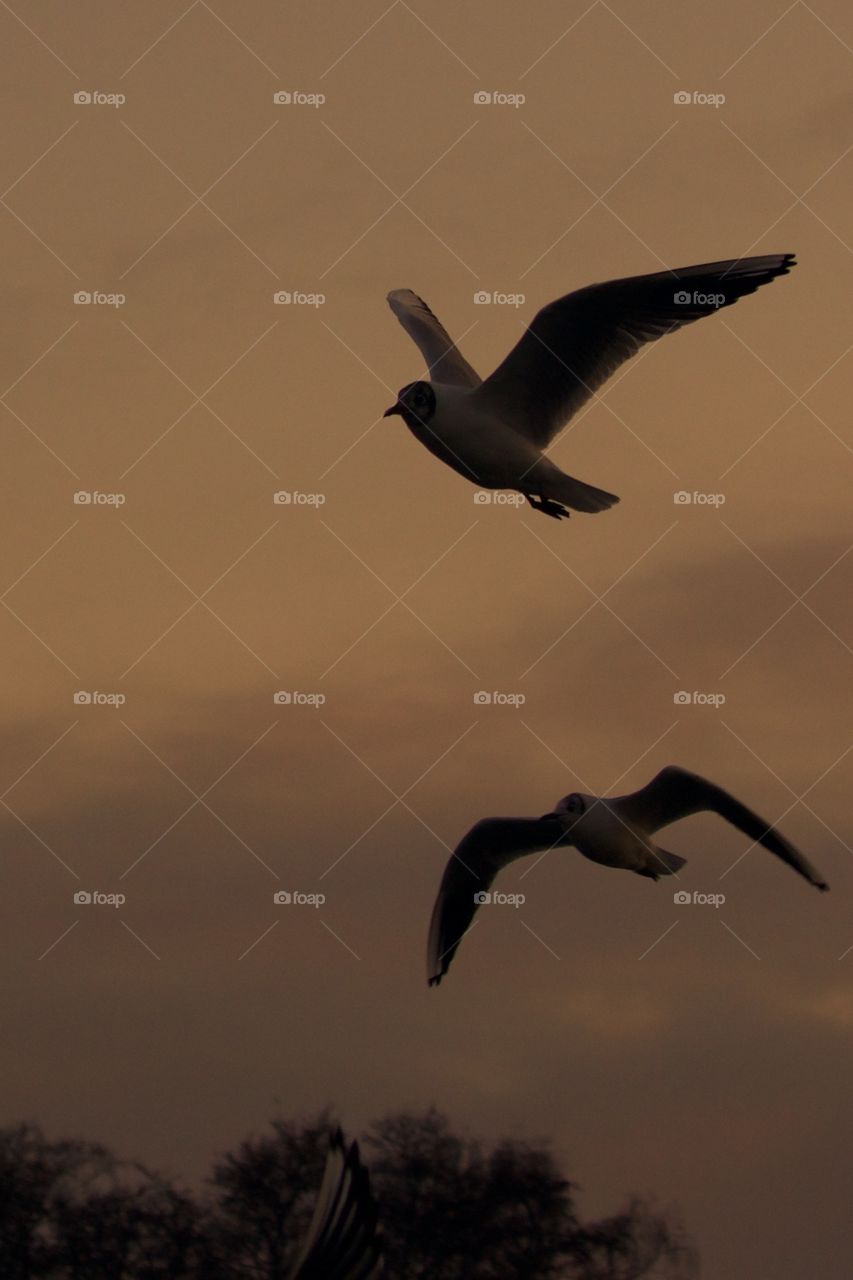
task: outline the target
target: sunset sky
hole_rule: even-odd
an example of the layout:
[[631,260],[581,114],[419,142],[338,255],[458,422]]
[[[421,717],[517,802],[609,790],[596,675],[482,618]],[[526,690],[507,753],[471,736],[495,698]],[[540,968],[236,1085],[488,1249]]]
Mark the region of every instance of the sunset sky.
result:
[[[471,1135],[550,1139],[592,1216],[637,1190],[680,1209],[712,1280],[846,1280],[849,1271],[853,896],[853,544],[849,504],[853,479],[853,14],[843,0],[613,3],[401,0],[352,4],[150,0],[144,5],[13,0],[0,8],[4,68],[2,394],[2,890],[3,1124],[31,1117],[53,1135],[84,1135],[188,1178],[276,1112],[300,1117],[333,1102],[350,1132],[392,1108],[434,1104]],[[613,511],[551,522],[524,506],[475,502],[475,488],[432,458],[385,408],[425,367],[384,300],[393,287],[422,293],[483,377],[497,365],[541,304],[593,281],[733,257],[790,250],[800,265],[758,295],[644,349],[571,424],[551,455],[567,471],[622,497]],[[440,989],[426,989],[426,924],[449,851],[480,816],[544,814],[567,791],[630,792],[671,762],[709,776],[780,827],[832,884],[824,896],[734,829],[706,814],[668,830],[664,846],[689,858],[677,888],[726,897],[719,906],[673,903],[673,887],[601,868],[564,849],[508,868],[497,884],[525,905],[484,908]],[[274,903],[279,891],[325,895],[322,905]],[[481,290],[519,303],[476,304]],[[74,902],[96,891],[124,902]]]

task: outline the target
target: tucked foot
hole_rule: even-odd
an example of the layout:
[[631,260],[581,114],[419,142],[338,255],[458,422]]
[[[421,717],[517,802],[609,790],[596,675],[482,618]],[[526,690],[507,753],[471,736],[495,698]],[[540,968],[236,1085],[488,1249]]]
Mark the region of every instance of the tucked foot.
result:
[[567,508],[560,503],[550,499],[545,498],[541,496],[535,497],[529,493],[525,493],[525,497],[530,505],[536,510],[540,511],[549,516],[556,519],[569,518],[571,513]]

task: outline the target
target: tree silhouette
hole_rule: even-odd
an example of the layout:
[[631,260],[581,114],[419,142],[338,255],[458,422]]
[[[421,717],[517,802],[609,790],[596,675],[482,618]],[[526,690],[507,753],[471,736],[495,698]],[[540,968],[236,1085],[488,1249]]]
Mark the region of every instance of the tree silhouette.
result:
[[191,1199],[142,1166],[118,1161],[104,1146],[78,1141],[49,1142],[36,1126],[25,1124],[0,1131],[0,1270],[3,1280],[161,1280],[193,1276],[199,1233],[199,1209]]
[[[275,1119],[267,1133],[246,1140],[215,1163],[206,1186],[194,1194],[136,1163],[121,1161],[102,1146],[81,1141],[49,1141],[34,1124],[0,1129],[0,1275],[5,1280],[285,1280],[301,1247],[322,1177],[332,1117],[324,1111],[304,1124]],[[637,1196],[619,1212],[598,1222],[580,1222],[575,1203],[577,1185],[566,1179],[547,1146],[504,1139],[491,1146],[456,1134],[445,1117],[432,1109],[422,1113],[402,1112],[385,1116],[371,1126],[361,1141],[384,1238],[385,1273],[390,1280],[685,1280],[695,1274],[695,1255],[675,1218]]]

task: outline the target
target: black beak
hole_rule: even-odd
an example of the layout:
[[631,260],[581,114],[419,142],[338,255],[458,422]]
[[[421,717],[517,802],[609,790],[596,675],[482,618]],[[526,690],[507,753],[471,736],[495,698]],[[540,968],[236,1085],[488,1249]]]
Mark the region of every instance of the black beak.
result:
[[561,815],[555,812],[551,812],[540,816],[539,821],[543,822],[558,821],[561,817]]
[[383,417],[385,417],[402,414],[402,407],[398,401],[383,413]]

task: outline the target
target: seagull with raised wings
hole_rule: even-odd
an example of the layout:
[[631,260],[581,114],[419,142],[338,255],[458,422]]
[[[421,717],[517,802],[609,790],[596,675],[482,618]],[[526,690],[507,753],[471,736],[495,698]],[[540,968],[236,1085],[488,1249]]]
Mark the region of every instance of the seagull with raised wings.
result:
[[570,516],[570,509],[595,514],[619,501],[617,496],[564,473],[547,457],[547,448],[558,432],[622,363],[647,343],[732,304],[790,270],[796,261],[790,252],[717,262],[593,284],[543,306],[505,360],[484,382],[460,352],[426,303],[408,288],[388,293],[389,305],[422,353],[430,378],[406,384],[384,416],[400,415],[417,439],[439,459],[481,488],[518,490],[535,509],[557,519]]
[[604,866],[629,870],[653,880],[678,873],[686,859],[661,848],[652,838],[658,830],[685,817],[703,811],[713,811],[779,857],[820,891],[829,886],[810,861],[771,825],[718,786],[693,773],[676,766],[667,766],[641,790],[624,796],[604,798],[576,793],[564,797],[552,812],[538,818],[489,818],[480,821],[466,834],[448,861],[434,907],[429,931],[427,964],[429,985],[440,983],[480,904],[488,899],[490,886],[501,869],[518,858],[557,847],[574,847],[583,856]]

